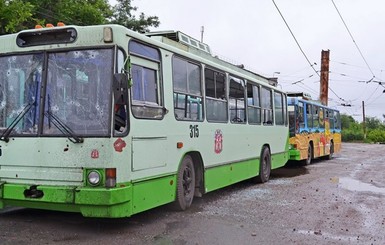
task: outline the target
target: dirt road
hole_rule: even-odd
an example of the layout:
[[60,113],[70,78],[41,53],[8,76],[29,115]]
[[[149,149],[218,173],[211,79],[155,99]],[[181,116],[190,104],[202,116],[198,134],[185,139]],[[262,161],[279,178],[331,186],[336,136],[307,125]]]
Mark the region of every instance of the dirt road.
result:
[[272,178],[268,183],[257,185],[247,181],[203,196],[203,198],[195,199],[191,208],[185,212],[173,212],[166,206],[151,210],[126,219],[86,219],[77,214],[27,209],[13,209],[0,212],[0,244],[159,244],[385,244],[385,145],[351,144],[343,144],[343,151],[332,160],[315,161],[312,165],[304,167],[293,164],[272,172]]

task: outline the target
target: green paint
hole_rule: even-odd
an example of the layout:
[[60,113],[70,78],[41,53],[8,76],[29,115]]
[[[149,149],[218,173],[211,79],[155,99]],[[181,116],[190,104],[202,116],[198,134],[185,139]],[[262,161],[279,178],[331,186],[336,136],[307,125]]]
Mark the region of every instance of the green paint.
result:
[[236,163],[233,163],[212,168],[206,169],[205,174],[205,182],[206,192],[208,192],[230,185],[241,181],[247,179],[257,176],[259,167],[259,159],[251,159],[253,160],[248,160]]
[[105,189],[107,188],[77,188],[75,191],[75,204],[97,205],[113,205],[121,203],[128,203],[130,200],[132,195],[131,190],[133,186],[130,185],[122,187]]
[[141,212],[152,208],[158,206],[171,202],[175,199],[176,189],[176,175],[172,175],[165,177],[139,182],[133,184],[133,214]]
[[175,199],[176,187],[176,175],[170,176],[144,181],[133,184],[118,184],[119,187],[110,189],[98,187],[99,188],[81,187],[82,188],[55,186],[38,186],[37,189],[43,191],[44,196],[40,198],[25,198],[24,191],[29,189],[29,186],[17,184],[4,184],[0,185],[0,208],[7,206],[15,206],[71,212],[79,212],[86,217],[106,217],[110,218],[125,217],[171,202]]
[[295,149],[291,149],[290,151],[289,149],[289,160],[298,160],[296,161],[302,160],[300,155],[300,151]]
[[0,190],[1,201],[0,202],[0,208],[7,206],[18,206],[22,207],[43,209],[73,212],[81,212],[84,216],[93,217],[125,217],[131,215],[131,206],[132,186],[130,185],[114,188],[109,189],[103,188],[92,188],[84,187],[80,188],[57,186],[38,186],[37,189],[43,191],[44,196],[40,198],[29,198],[24,196],[24,191],[29,189],[29,186],[17,184],[4,184]]
[[[259,158],[244,161],[220,166],[206,169],[205,174],[205,181],[206,193],[229,185],[257,176],[259,174],[260,160]],[[285,165],[288,159],[288,152],[282,152],[271,156],[272,164],[272,169],[276,169]]]
[[280,153],[274,154],[273,154],[271,158],[272,158],[272,169],[274,169],[282,167],[286,164],[289,158],[289,153],[288,151]]

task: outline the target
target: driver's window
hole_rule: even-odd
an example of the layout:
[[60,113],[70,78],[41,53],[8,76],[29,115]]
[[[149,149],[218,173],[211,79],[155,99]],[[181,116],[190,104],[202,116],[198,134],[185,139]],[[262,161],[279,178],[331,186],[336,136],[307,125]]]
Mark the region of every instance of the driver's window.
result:
[[[116,101],[115,100],[113,109],[114,115],[114,136],[119,136],[123,135],[127,133],[128,125],[128,119],[127,114],[128,116],[127,107],[128,109],[127,102],[128,101]],[[116,73],[120,73],[124,72],[125,56],[122,50],[119,49],[117,55],[117,60]]]
[[130,41],[129,46],[131,69],[132,84],[131,91],[131,108],[133,116],[140,119],[162,119],[164,115],[164,111],[161,93],[161,82],[160,78],[161,58],[160,52],[157,48],[135,41]]

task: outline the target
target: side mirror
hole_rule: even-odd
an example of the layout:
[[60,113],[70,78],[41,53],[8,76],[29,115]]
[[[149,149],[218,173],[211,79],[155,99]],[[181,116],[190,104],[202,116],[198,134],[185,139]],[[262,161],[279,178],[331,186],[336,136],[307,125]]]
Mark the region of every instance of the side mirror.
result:
[[127,74],[123,73],[116,73],[118,74],[114,74],[113,83],[113,89],[115,104],[123,105],[127,103],[128,99],[128,93],[129,83]]

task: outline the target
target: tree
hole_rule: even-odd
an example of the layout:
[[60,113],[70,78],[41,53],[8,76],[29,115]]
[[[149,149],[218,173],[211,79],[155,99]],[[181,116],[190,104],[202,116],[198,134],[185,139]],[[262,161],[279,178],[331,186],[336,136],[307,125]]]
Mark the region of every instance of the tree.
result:
[[86,0],[82,1],[74,0],[20,0],[0,0],[0,35],[17,32],[21,30],[34,28],[37,23],[43,25],[48,23],[55,24],[58,22],[63,22],[68,25],[95,25],[109,23],[119,24],[136,31],[143,32],[147,31],[150,26],[158,27],[160,23],[157,16],[145,16],[144,13],[140,13],[138,18],[133,14],[138,8],[131,5],[131,0],[117,0],[118,4],[112,7],[107,0]]
[[[27,2],[31,3],[35,7],[34,16],[36,22],[40,24],[63,22],[67,24],[82,25],[102,24],[106,22],[106,18],[110,18],[112,14],[111,6],[109,5],[108,0],[90,0],[86,1],[68,0],[53,1],[51,0],[28,0]],[[28,26],[31,28],[37,23],[32,23]]]
[[366,117],[365,120],[367,129],[369,130],[380,129],[385,129],[385,127],[382,122],[378,118],[374,117]]
[[9,1],[5,0],[0,0],[0,34],[11,33],[16,32],[20,30],[28,28],[27,22],[33,22],[33,17],[34,7],[31,3],[20,0]]
[[144,13],[140,13],[139,18],[140,19],[136,19],[136,16],[132,12],[137,11],[137,7],[133,7],[131,4],[131,0],[117,0],[118,4],[112,8],[114,13],[109,23],[119,24],[136,31],[143,33],[149,31],[149,26],[158,27],[160,23],[158,17],[154,16],[145,16]]
[[341,125],[342,129],[347,129],[351,127],[354,123],[356,123],[355,119],[351,116],[349,116],[345,114],[341,114]]

